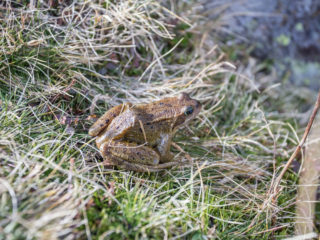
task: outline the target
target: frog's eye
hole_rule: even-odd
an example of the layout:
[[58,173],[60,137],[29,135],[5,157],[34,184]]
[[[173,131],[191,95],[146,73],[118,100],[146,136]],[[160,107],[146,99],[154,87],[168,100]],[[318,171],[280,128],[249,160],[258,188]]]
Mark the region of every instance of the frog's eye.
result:
[[194,110],[192,106],[188,106],[185,111],[184,114],[187,116],[192,114]]

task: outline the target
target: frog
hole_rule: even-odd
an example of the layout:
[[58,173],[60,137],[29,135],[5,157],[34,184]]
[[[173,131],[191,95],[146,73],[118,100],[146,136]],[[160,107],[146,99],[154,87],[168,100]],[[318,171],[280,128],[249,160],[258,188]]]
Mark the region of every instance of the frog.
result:
[[154,172],[166,169],[181,164],[174,157],[170,150],[173,138],[178,129],[185,125],[199,114],[202,107],[200,102],[191,98],[188,94],[183,92],[177,96],[164,98],[160,100],[147,103],[143,103],[135,104],[128,102],[115,106],[106,112],[90,127],[88,132],[90,136],[96,137],[96,145],[102,156],[106,165],[114,165],[124,169],[140,172]]

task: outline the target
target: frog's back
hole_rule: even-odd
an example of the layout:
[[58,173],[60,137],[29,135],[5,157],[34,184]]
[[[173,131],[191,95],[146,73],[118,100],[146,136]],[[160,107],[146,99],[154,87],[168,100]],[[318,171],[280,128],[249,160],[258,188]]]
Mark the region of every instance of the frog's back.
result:
[[168,113],[168,109],[164,108],[158,108],[158,111],[152,107],[150,107],[151,104],[143,104],[135,106],[130,110],[135,117],[134,122],[130,130],[125,133],[122,137],[126,140],[135,142],[139,144],[143,144],[147,142],[150,145],[156,145],[161,137],[161,135],[165,133],[170,132],[172,124],[171,125],[172,121],[164,115]]
[[133,111],[134,110],[137,117],[142,123],[147,124],[147,123],[151,124],[156,124],[157,122],[164,121],[172,120],[180,114],[181,114],[181,108],[172,104],[173,100],[167,101],[161,100],[159,101],[153,102],[149,104],[139,104],[133,107]]

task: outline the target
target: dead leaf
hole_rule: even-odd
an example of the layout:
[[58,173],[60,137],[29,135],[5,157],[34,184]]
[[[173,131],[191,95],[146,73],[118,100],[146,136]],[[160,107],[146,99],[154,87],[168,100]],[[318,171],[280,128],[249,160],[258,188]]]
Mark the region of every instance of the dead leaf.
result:
[[37,46],[43,43],[44,41],[44,39],[40,39],[36,40],[32,40],[28,42],[27,41],[27,46],[32,47]]
[[89,115],[86,120],[94,120],[98,117],[94,114],[93,115]]

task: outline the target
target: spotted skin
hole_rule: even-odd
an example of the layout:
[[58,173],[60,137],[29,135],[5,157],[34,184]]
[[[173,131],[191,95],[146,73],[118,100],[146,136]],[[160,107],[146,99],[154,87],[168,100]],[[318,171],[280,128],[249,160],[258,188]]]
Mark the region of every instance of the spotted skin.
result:
[[161,100],[145,104],[135,104],[127,103],[116,106],[109,110],[97,120],[89,130],[89,134],[96,137],[96,143],[105,161],[112,165],[115,165],[128,170],[144,172],[157,171],[179,164],[173,160],[173,156],[170,152],[170,148],[173,136],[179,128],[198,115],[201,109],[201,105],[198,101],[191,98],[185,92],[176,97],[165,98]]

